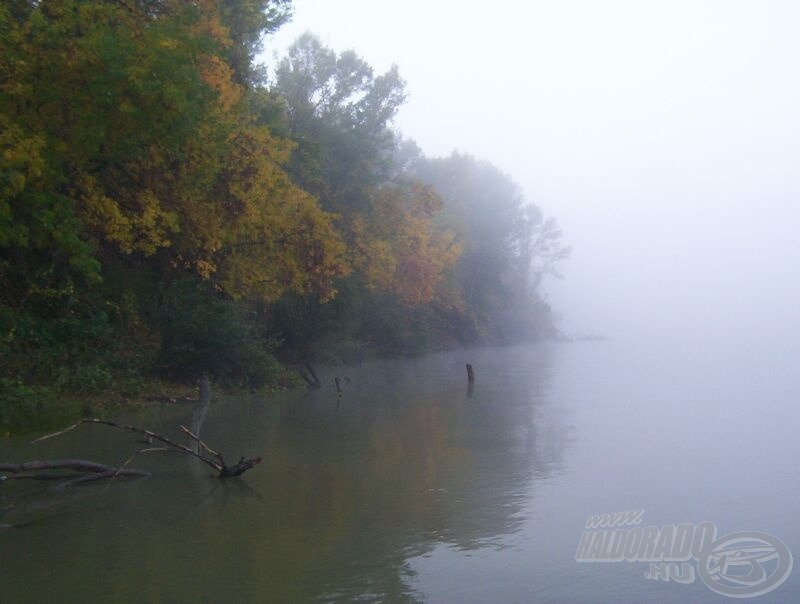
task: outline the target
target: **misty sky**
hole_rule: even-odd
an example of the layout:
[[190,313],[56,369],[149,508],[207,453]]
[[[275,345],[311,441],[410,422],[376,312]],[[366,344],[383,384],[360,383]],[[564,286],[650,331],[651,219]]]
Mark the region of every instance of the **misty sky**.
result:
[[455,1],[295,0],[295,20],[264,45],[267,64],[302,32],[310,29],[335,50],[353,49],[381,72],[396,62],[406,82],[410,98],[398,116],[397,127],[431,156],[446,155],[455,149],[492,161],[522,186],[527,197],[559,220],[574,256],[563,267],[566,279],[545,284],[550,301],[564,316],[562,327],[568,333],[601,333],[614,336],[688,334],[701,337],[774,335],[789,332],[800,339],[800,269],[800,36],[800,1],[573,1],[493,2]]

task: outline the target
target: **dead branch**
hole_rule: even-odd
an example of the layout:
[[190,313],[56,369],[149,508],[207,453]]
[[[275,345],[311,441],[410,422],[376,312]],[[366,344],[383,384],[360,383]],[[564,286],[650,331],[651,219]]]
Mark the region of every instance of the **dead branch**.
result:
[[[215,470],[219,478],[239,476],[259,463],[261,458],[242,458],[235,464],[229,467],[221,453],[213,449],[198,437],[200,427],[207,411],[211,396],[210,382],[207,376],[203,376],[199,383],[201,405],[197,414],[193,414],[193,431],[181,424],[180,429],[192,439],[192,448],[164,436],[143,428],[95,418],[86,418],[60,431],[37,438],[32,444],[62,435],[84,424],[99,424],[143,435],[145,443],[150,444],[156,441],[167,446],[142,449],[132,454],[119,469],[92,462],[83,462],[79,460],[61,460],[67,462],[77,462],[89,464],[83,471],[92,474],[72,481],[66,484],[80,483],[91,479],[112,478],[123,475],[133,475],[139,471],[125,469],[137,454],[151,452],[176,452],[194,457]],[[43,462],[30,462],[21,465],[7,464],[6,465],[20,468],[15,473],[34,471],[38,469],[53,469],[52,467],[38,468],[32,466]],[[214,459],[203,454],[203,450],[211,455]],[[0,472],[4,465],[0,464]]]
[[99,424],[122,430],[144,435],[148,442],[157,441],[167,445],[168,449],[194,457],[214,469],[218,474],[219,479],[238,476],[260,463],[261,457],[248,459],[242,458],[234,466],[228,466],[221,454],[215,451],[209,447],[190,431],[181,425],[182,430],[200,444],[207,451],[216,457],[218,461],[212,459],[164,436],[145,429],[133,426],[120,424],[111,421],[94,418],[86,418],[67,428],[58,432],[40,437],[31,443],[37,443],[60,435],[70,431],[83,424]]
[[159,435],[148,430],[128,425],[119,424],[115,422],[93,418],[85,418],[73,425],[59,432],[43,436],[31,442],[36,443],[58,436],[87,423],[100,424],[115,428],[140,434],[152,440],[156,440],[184,453],[195,457],[219,472],[223,469],[218,463],[198,453],[196,453],[184,445],[175,442],[166,437]]
[[222,465],[225,465],[224,459],[220,453],[212,449],[203,441],[185,426],[181,425],[180,428],[191,438],[204,449],[219,460]]
[[[56,460],[31,461],[17,464],[13,463],[0,463],[0,472],[6,472],[2,480],[56,480],[71,479],[59,486],[64,487],[89,481],[112,478],[119,476],[149,476],[150,473],[123,467],[117,468],[81,459],[62,459]],[[48,470],[69,470],[83,475],[73,479],[74,474],[54,473],[42,472]]]
[[239,461],[233,466],[224,466],[219,478],[227,478],[239,476],[256,465],[261,462],[262,458],[259,457],[248,459],[241,457]]
[[[121,468],[116,469],[111,468],[109,472],[94,474],[87,474],[64,482],[53,487],[55,489],[61,489],[83,483],[98,480],[113,480],[119,476],[130,475],[129,472],[133,472],[133,470],[125,470]],[[143,473],[143,475],[149,475],[149,473]]]
[[[7,472],[13,475],[6,477],[12,479],[30,472],[46,470],[65,469],[85,473],[95,473],[100,474],[111,471],[116,471],[117,469],[103,464],[79,459],[61,459],[59,460],[33,461],[16,464],[12,463],[0,463],[0,472]],[[130,475],[147,475],[147,473],[134,470],[127,471],[135,473]],[[62,478],[65,476],[61,475],[58,477]]]

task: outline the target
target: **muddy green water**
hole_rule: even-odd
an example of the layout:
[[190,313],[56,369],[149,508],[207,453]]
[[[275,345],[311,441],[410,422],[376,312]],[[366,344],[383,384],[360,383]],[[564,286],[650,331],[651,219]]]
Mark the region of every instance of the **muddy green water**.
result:
[[[798,413],[798,354],[720,346],[717,352],[690,344],[665,347],[594,342],[476,350],[325,370],[323,391],[286,393],[270,399],[214,399],[201,431],[204,439],[230,456],[261,455],[265,461],[241,479],[219,482],[194,460],[176,456],[142,456],[130,465],[154,472],[150,478],[80,486],[59,494],[38,483],[7,482],[0,487],[0,522],[20,526],[0,531],[0,603],[37,602],[709,602],[732,601],[711,591],[699,578],[691,585],[645,579],[648,562],[578,563],[574,558],[588,515],[644,508],[644,525],[715,522],[721,533],[766,530],[800,556]],[[22,439],[0,441],[0,459],[10,461],[73,456],[119,465],[139,446],[135,436],[99,427],[90,426],[36,446]],[[127,420],[177,435],[177,426],[191,421],[192,407],[172,406]],[[781,586],[755,601],[800,602],[800,581],[795,570]],[[351,378],[339,407],[332,381],[335,374]],[[464,363],[472,362],[478,378],[472,396],[468,395]]]

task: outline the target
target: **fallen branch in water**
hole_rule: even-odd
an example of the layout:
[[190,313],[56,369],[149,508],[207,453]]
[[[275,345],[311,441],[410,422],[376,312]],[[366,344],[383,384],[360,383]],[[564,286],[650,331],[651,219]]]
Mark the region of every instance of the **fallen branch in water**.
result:
[[214,456],[216,460],[190,448],[149,430],[128,425],[119,424],[115,422],[93,418],[86,418],[58,432],[43,436],[33,441],[32,444],[62,435],[84,424],[99,424],[144,435],[147,442],[157,441],[168,446],[165,450],[179,452],[194,457],[214,469],[218,474],[219,478],[237,477],[261,462],[261,457],[249,458],[242,457],[235,465],[228,465],[222,455],[209,447],[185,426],[180,426],[184,432],[210,454]]
[[[31,461],[20,463],[0,463],[0,472],[7,473],[2,476],[2,480],[59,480],[70,479],[58,486],[63,487],[90,481],[114,478],[118,476],[149,476],[150,473],[123,467],[117,468],[90,461],[78,459],[62,459],[56,460]],[[52,470],[69,470],[80,475],[59,473],[45,473]]]

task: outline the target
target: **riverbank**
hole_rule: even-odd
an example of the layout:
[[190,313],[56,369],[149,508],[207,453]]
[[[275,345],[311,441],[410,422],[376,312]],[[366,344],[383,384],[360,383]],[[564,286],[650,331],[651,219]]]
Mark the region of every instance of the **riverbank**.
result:
[[[107,416],[114,413],[128,413],[135,410],[144,411],[165,405],[174,406],[190,406],[199,402],[199,387],[190,383],[150,377],[119,381],[113,387],[90,392],[60,391],[53,386],[43,385],[30,386],[5,380],[0,385],[0,437],[40,432],[61,427],[82,417]],[[257,393],[269,394],[304,386],[299,374],[285,367],[271,383],[255,389]],[[218,389],[227,394],[252,394],[254,389],[226,385],[214,385]]]
[[[82,417],[107,416],[111,414],[145,410],[163,405],[190,405],[198,402],[199,390],[195,380],[176,380],[134,374],[115,376],[102,383],[108,385],[73,389],[60,387],[56,381],[50,383],[26,384],[19,380],[0,379],[0,437],[40,432],[58,428]],[[315,388],[313,367],[309,376],[308,363],[304,362],[299,351],[285,351],[280,360],[274,359],[267,380],[256,387],[212,378],[215,391],[229,395],[272,394],[292,389]],[[344,341],[312,356],[312,366],[317,367],[347,365],[359,365],[367,361],[386,361],[416,358],[427,354],[452,352],[464,348],[452,340],[435,348],[419,349],[392,349],[376,350],[363,343]]]

